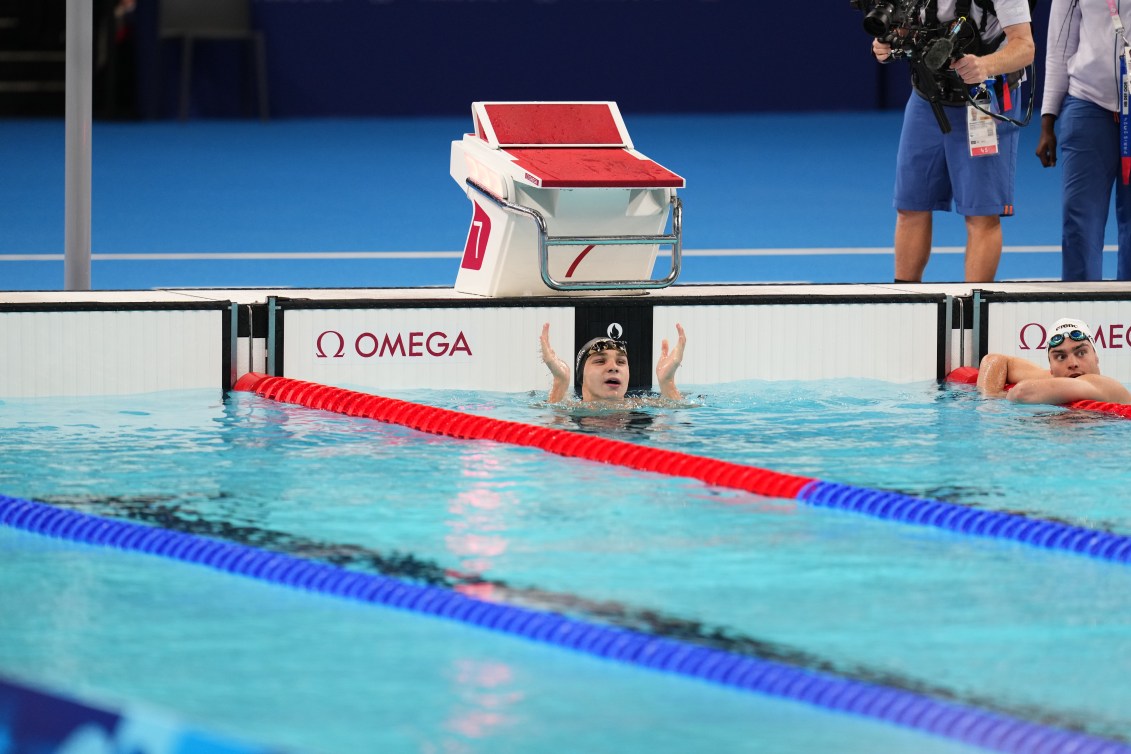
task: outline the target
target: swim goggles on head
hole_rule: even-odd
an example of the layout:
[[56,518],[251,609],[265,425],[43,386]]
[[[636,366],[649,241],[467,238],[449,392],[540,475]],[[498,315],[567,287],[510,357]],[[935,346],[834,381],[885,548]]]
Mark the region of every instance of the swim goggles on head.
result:
[[578,352],[575,364],[575,380],[580,381],[582,368],[586,360],[593,355],[608,350],[619,350],[627,355],[627,343],[621,340],[602,338],[592,340],[588,343]]
[[[1051,349],[1059,346],[1065,341],[1066,333],[1058,333],[1051,336],[1048,341],[1048,348]],[[1079,330],[1073,330],[1066,335],[1071,340],[1076,342],[1089,341],[1089,336]]]
[[627,354],[627,344],[624,340],[606,339],[602,339],[590,344],[579,356],[583,358],[608,350],[618,350]]

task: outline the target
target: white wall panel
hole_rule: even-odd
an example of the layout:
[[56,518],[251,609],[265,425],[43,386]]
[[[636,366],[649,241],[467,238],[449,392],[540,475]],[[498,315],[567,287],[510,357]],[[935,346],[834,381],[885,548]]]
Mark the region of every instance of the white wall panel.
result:
[[856,377],[908,382],[937,379],[939,305],[934,303],[819,304],[659,306],[654,311],[654,352],[658,355],[663,337],[674,343],[676,322],[682,323],[689,339],[678,381],[682,384],[713,384],[753,379],[776,380],[800,380]]
[[[549,389],[550,376],[540,357],[539,339],[544,321],[551,324],[551,342],[557,353],[569,362],[573,355],[574,313],[572,307],[497,307],[493,308],[287,309],[284,313],[282,374],[288,377],[334,385],[375,389],[460,389],[510,392]],[[400,348],[385,347],[399,342]]]
[[185,388],[221,388],[224,351],[221,310],[126,310],[92,311],[64,311],[0,312],[0,397],[126,394]]
[[[551,381],[538,353],[541,323],[551,321],[554,348],[569,363],[574,356],[573,306],[494,306],[478,301],[466,307],[285,309],[283,374],[297,378],[357,387],[497,390],[507,392],[547,389]],[[675,322],[685,325],[689,340],[679,385],[713,384],[751,379],[798,380],[857,377],[909,383],[937,377],[939,304],[921,301],[902,303],[839,302],[714,304],[707,296],[666,305],[659,296],[654,303],[653,352],[658,355],[662,338],[676,339]],[[43,311],[0,311],[0,397],[117,394],[221,386],[225,344],[222,310],[163,308],[120,309],[45,303]],[[1131,383],[1131,301],[1086,300],[1080,291],[1067,301],[1058,290],[1045,301],[989,301],[985,316],[987,336],[981,345],[992,351],[1021,356],[1045,367],[1044,329],[1061,316],[1081,317],[1095,332],[1103,373]],[[237,372],[266,370],[263,338],[240,338],[234,361]],[[359,355],[356,338],[363,333],[400,338],[406,353]],[[323,332],[341,333],[343,356],[318,356],[315,343]],[[972,343],[965,344],[966,362],[976,366]],[[952,366],[958,366],[960,346],[951,344]],[[415,356],[408,353],[413,332],[419,333]],[[464,348],[451,353],[459,335]]]

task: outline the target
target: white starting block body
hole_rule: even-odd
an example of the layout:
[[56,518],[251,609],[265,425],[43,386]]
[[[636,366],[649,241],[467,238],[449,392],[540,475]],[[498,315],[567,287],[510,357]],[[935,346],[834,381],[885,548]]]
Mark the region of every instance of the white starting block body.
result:
[[[635,150],[615,102],[477,102],[472,105],[474,132],[451,144],[450,174],[472,201],[473,215],[454,289],[483,296],[525,296],[586,291],[632,290],[666,287],[678,277],[681,261],[681,205],[676,193],[685,180]],[[651,277],[660,246],[672,246],[672,270],[663,278]],[[672,233],[666,233],[670,213]]]

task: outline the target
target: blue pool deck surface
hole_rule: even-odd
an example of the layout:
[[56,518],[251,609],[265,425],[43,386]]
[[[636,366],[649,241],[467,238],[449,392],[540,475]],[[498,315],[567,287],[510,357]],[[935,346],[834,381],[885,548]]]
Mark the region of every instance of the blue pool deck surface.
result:
[[[453,284],[471,216],[470,203],[449,175],[450,144],[471,128],[468,117],[304,120],[268,122],[218,121],[127,123],[95,122],[93,130],[92,287],[100,290],[178,287],[406,287]],[[891,282],[894,215],[890,200],[901,113],[661,115],[625,113],[625,122],[639,151],[683,176],[685,262],[680,283],[754,283],[765,282],[866,283]],[[57,290],[63,286],[64,146],[62,120],[0,120],[0,290]],[[1005,247],[998,280],[1055,280],[1060,278],[1060,173],[1042,168],[1034,155],[1037,127],[1023,130],[1017,169],[1016,216],[1003,220]],[[936,213],[934,253],[925,282],[961,281],[965,238],[962,219],[952,213]],[[1114,278],[1114,221],[1110,221],[1104,276]]]

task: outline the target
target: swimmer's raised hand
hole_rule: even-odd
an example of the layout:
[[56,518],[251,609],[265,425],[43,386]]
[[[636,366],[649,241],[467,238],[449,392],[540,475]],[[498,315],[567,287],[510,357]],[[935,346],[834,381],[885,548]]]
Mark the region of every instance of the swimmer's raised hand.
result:
[[557,402],[563,399],[568,391],[570,375],[569,367],[563,360],[558,357],[550,344],[549,337],[549,323],[544,323],[540,339],[542,359],[553,376],[553,382],[548,401]]
[[682,400],[682,395],[674,383],[675,374],[682,362],[686,344],[686,334],[680,323],[676,323],[678,338],[674,349],[669,350],[669,340],[663,339],[661,343],[661,353],[656,365],[656,373],[661,395],[672,400]]
[[549,337],[549,323],[544,323],[540,339],[542,358],[543,360],[555,378],[565,378],[568,382],[569,376],[569,367],[563,360],[558,357],[550,344]]

